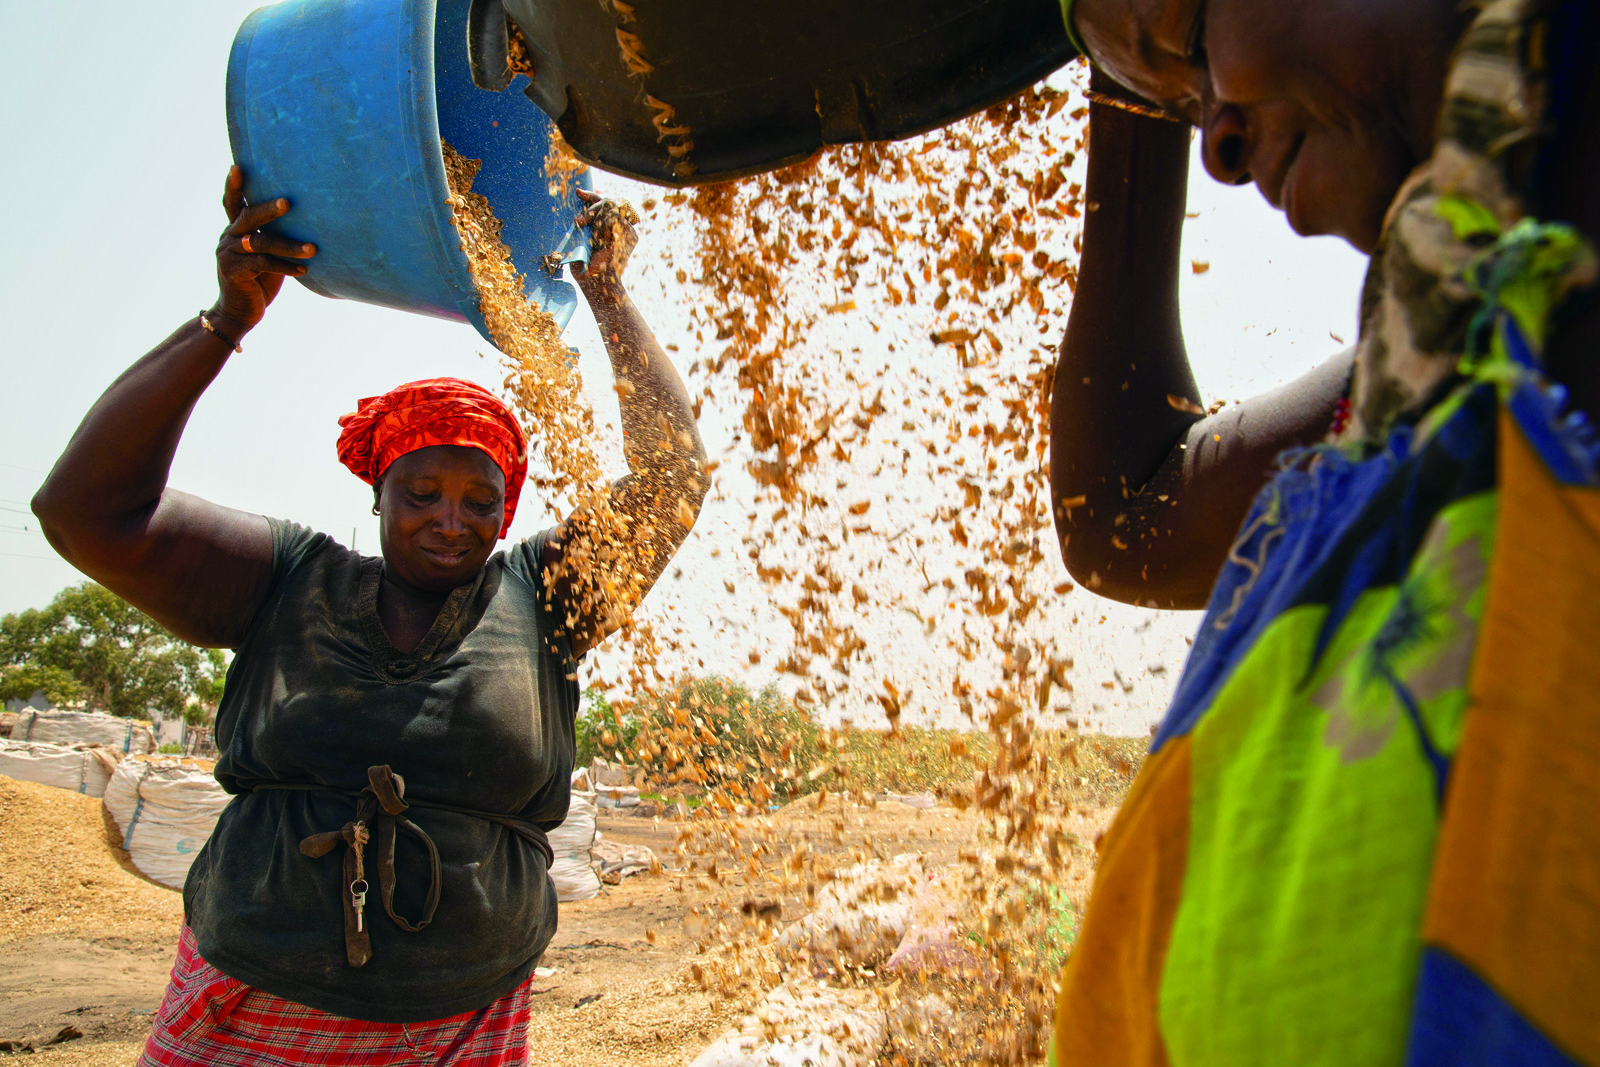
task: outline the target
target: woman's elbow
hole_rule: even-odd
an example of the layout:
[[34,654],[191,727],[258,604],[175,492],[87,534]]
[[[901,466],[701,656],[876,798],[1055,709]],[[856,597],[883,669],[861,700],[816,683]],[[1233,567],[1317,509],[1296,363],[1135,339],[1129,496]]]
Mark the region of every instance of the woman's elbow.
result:
[[126,549],[132,538],[136,539],[148,515],[148,510],[118,510],[107,503],[108,492],[102,487],[92,488],[72,486],[53,473],[31,498],[30,507],[39,524],[40,531],[54,550],[66,561],[80,568],[101,561]]
[[1149,600],[1144,583],[1129,581],[1116,561],[1103,552],[1092,550],[1081,543],[1089,540],[1088,535],[1080,532],[1077,547],[1068,534],[1061,535],[1062,556],[1069,574],[1079,586],[1101,597],[1124,603],[1143,605]]
[[47,478],[46,482],[35,492],[30,501],[30,508],[34,516],[39,520],[41,531],[54,546],[59,536],[65,533],[77,509],[70,504],[66,494],[53,478]]
[[82,509],[72,503],[58,487],[47,481],[30,499],[30,509],[38,521],[40,531],[53,550],[67,562],[76,564],[79,557],[73,546],[82,530],[80,518]]
[[1210,581],[1195,575],[1182,559],[1175,560],[1130,545],[1117,533],[1079,525],[1074,529],[1063,524],[1058,531],[1063,560],[1070,575],[1080,586],[1100,597],[1140,607],[1184,610],[1201,608],[1206,604]]

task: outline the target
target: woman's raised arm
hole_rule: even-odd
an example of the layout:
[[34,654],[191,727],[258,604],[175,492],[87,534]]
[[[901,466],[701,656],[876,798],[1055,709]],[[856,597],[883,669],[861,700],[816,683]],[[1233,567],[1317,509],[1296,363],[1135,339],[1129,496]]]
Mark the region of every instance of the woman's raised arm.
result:
[[245,206],[242,171],[231,169],[223,198],[229,221],[217,248],[220,296],[210,310],[188,322],[118,377],[90,410],[31,503],[47,539],[64,558],[190,643],[231,648],[239,643],[271,580],[272,540],[264,517],[225,508],[166,486],[170,466],[190,412],[244,334],[258,322],[287,275],[299,275],[314,248],[253,231],[288,212],[287,201]]
[[[1053,380],[1050,465],[1055,521],[1064,559],[1075,579],[1099,595],[1147,606],[1201,608],[1251,502],[1270,474],[1275,457],[1285,448],[1314,443],[1326,434],[1348,377],[1351,357],[1348,351],[1288,386],[1207,417],[1198,410],[1199,391],[1190,368],[1179,319],[1178,280],[1190,140],[1188,125],[1134,114],[1105,103],[1092,103],[1081,274]],[[1100,93],[1124,98],[1127,92],[1096,71],[1092,85]]]
[[610,486],[610,506],[622,522],[604,534],[592,527],[591,517],[575,512],[546,544],[544,563],[557,578],[556,590],[571,624],[573,652],[579,656],[618,629],[652,586],[689,533],[710,484],[705,453],[689,391],[623,286],[620,277],[637,239],[632,223],[616,206],[582,190],[579,195],[592,205],[576,222],[593,228],[595,252],[585,271],[574,275],[596,318],[616,377],[628,474]]

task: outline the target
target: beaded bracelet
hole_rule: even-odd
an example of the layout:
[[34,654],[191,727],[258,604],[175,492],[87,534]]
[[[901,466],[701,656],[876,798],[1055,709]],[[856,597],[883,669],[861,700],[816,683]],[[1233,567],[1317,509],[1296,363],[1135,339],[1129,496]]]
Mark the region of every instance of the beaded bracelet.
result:
[[199,322],[202,327],[229,346],[234,353],[242,353],[242,345],[238,342],[219,331],[210,321],[203,310],[199,314]]
[[1086,94],[1091,103],[1119,109],[1138,116],[1158,119],[1188,125],[1186,120],[1162,109],[1093,90],[1089,90]]

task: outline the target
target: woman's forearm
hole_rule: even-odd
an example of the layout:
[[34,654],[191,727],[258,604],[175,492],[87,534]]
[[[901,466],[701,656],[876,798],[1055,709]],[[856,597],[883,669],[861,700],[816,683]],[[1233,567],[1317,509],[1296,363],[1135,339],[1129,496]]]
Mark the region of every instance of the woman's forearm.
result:
[[194,405],[226,361],[231,346],[194,321],[183,326],[116,379],[89,411],[32,503],[51,545],[75,567],[150,615],[182,639],[205,646],[237,647],[270,581],[273,539],[264,518],[230,509],[166,487],[172,458]]
[[[688,535],[709,487],[706,458],[686,386],[614,273],[598,271],[578,278],[592,309],[612,363],[621,410],[625,455],[631,473],[609,487],[611,512],[625,520],[603,535],[592,528],[593,515],[581,510],[569,517],[556,538],[546,545],[546,560],[565,606],[574,655],[581,655],[623,624],[646,595]],[[608,558],[622,566],[608,581],[605,565],[596,563]]]
[[1282,450],[1314,443],[1325,435],[1349,376],[1352,354],[1346,352],[1287,386],[1207,417],[1202,412],[1179,321],[1178,284],[1189,144],[1186,126],[1135,115],[1104,105],[1093,106],[1081,277],[1055,375],[1052,400],[1051,474],[1056,526],[1065,562],[1073,575],[1098,594],[1131,603],[1182,608],[1202,607],[1240,524]]
[[160,501],[181,435],[197,400],[226,363],[231,347],[217,335],[205,329],[196,318],[179,327],[172,335],[121,374],[90,409],[32,503],[48,538],[71,561],[86,541],[101,542],[139,524]]
[[1171,396],[1192,401],[1199,397],[1183,344],[1178,305],[1179,254],[1185,203],[1190,139],[1188,127],[1096,104],[1092,105],[1085,219],[1079,282],[1057,365],[1052,394],[1051,475],[1056,526],[1068,568],[1084,582],[1106,581],[1112,546],[1110,524],[1128,492],[1136,492],[1159,468],[1197,416],[1167,400]]
[[72,564],[191,643],[236,648],[266,592],[272,571],[272,535],[264,517],[227,508],[166,487],[171,464],[194,404],[224,366],[232,348],[260,319],[287,277],[302,275],[315,247],[261,232],[259,228],[290,210],[286,199],[246,206],[241,168],[230,168],[222,202],[229,224],[216,245],[219,297],[204,319],[191,319],[117,378],[88,412],[32,503],[51,545]]
[[[630,470],[637,475],[650,471],[678,470],[699,480],[706,458],[688,388],[619,281],[595,281],[584,289],[603,337],[614,372],[624,435],[624,451]],[[691,502],[698,506],[699,495]]]
[[225,364],[231,349],[258,323],[280,289],[284,277],[303,275],[315,246],[260,232],[260,227],[287,214],[291,205],[283,198],[252,205],[245,204],[243,169],[233,166],[224,185],[223,207],[229,222],[215,248],[219,294],[211,310],[179,327],[172,335],[118,377],[87,414],[33,502],[46,534],[65,557],[78,564],[81,548],[112,549],[119,534],[137,534],[162,497],[171,463],[193,405]]

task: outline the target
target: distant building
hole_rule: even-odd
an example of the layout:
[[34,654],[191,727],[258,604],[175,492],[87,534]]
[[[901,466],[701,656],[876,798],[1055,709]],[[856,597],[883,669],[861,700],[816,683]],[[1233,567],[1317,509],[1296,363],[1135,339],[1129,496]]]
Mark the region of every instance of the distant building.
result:
[[181,715],[174,715],[164,718],[157,711],[151,710],[146,713],[151,722],[158,750],[168,745],[176,745],[182,749],[186,742],[188,731],[186,722]]

